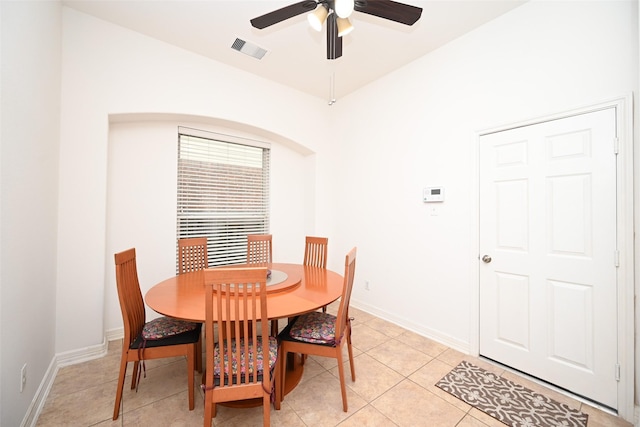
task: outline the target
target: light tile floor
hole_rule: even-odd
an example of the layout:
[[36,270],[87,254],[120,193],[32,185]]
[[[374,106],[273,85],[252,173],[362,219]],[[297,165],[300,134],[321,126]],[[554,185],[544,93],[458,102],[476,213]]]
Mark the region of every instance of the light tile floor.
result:
[[[300,384],[283,400],[281,411],[271,410],[272,426],[353,427],[373,426],[504,427],[501,423],[437,388],[434,384],[461,361],[466,360],[560,401],[589,414],[589,427],[630,427],[630,423],[511,373],[487,362],[464,354],[356,309],[352,309],[354,358],[356,370],[356,381],[351,383],[348,361],[345,366],[349,412],[343,413],[336,360],[308,357]],[[201,426],[203,422],[203,398],[198,386],[195,411],[188,411],[186,377],[186,359],[180,358],[147,361],[147,377],[142,379],[138,392],[130,391],[126,381],[120,419],[111,421],[118,374],[121,344],[119,340],[109,343],[108,353],[105,357],[60,369],[37,422],[37,426]],[[262,408],[236,409],[219,406],[213,425],[218,426],[262,426]]]

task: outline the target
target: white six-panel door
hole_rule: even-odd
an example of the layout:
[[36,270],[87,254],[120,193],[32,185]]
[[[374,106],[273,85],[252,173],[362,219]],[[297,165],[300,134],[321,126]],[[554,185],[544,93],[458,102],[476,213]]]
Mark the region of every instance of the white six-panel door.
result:
[[480,354],[612,408],[617,409],[616,217],[616,199],[615,108],[602,110],[480,136],[480,256],[485,258],[480,263]]

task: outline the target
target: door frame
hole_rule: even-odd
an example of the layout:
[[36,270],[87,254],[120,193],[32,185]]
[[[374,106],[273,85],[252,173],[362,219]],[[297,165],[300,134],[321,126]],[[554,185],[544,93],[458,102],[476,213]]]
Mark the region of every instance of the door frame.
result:
[[633,141],[633,93],[607,100],[594,104],[519,122],[486,129],[476,132],[472,142],[472,150],[475,170],[473,176],[474,206],[472,210],[472,229],[475,230],[471,258],[475,262],[476,282],[471,290],[470,325],[470,354],[479,356],[480,316],[479,298],[480,292],[480,231],[479,227],[480,205],[480,177],[479,152],[480,136],[497,132],[610,108],[615,108],[618,150],[616,179],[617,183],[616,200],[617,239],[619,255],[619,266],[617,271],[618,289],[617,301],[618,315],[617,319],[618,333],[618,361],[620,368],[618,387],[618,416],[630,422],[634,422],[635,347],[634,300],[635,289],[634,278],[634,182],[633,178],[634,164]]

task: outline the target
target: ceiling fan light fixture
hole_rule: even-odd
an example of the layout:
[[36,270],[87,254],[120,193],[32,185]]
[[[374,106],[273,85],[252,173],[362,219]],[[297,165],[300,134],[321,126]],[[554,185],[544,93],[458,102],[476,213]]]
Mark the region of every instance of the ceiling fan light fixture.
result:
[[348,18],[337,18],[336,23],[337,23],[338,33],[338,37],[342,37],[350,33],[354,28],[350,22]]
[[313,29],[317,31],[321,31],[323,23],[326,21],[329,11],[323,4],[319,4],[314,11],[307,15],[308,21],[310,25]]
[[354,10],[354,0],[335,0],[334,4],[334,8],[336,15],[340,18],[348,18]]

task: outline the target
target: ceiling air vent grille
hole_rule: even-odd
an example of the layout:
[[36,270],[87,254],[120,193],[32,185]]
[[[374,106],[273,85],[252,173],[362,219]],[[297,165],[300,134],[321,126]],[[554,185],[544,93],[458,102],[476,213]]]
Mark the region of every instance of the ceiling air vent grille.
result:
[[267,52],[268,51],[258,46],[241,39],[236,38],[231,47],[233,49],[255,58],[262,59]]

